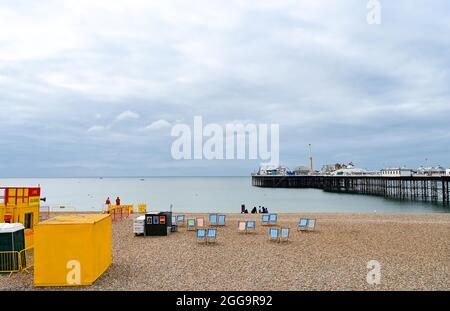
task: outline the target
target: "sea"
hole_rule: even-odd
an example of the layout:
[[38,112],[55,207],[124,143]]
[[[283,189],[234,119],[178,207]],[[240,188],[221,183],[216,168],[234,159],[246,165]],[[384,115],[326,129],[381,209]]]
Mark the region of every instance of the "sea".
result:
[[168,210],[171,205],[174,212],[206,212],[239,213],[241,204],[245,204],[249,211],[254,207],[264,206],[271,212],[282,213],[323,212],[402,213],[419,213],[450,212],[450,208],[442,205],[423,202],[403,201],[374,196],[351,194],[331,193],[316,189],[282,189],[252,187],[250,177],[137,177],[115,178],[0,178],[0,187],[28,187],[41,186],[41,197],[45,197],[46,201],[40,204],[48,206],[53,210],[65,210],[58,207],[63,205],[66,211],[101,211],[108,196],[114,204],[116,197],[120,197],[122,204],[132,204],[147,203],[148,210],[157,211]]

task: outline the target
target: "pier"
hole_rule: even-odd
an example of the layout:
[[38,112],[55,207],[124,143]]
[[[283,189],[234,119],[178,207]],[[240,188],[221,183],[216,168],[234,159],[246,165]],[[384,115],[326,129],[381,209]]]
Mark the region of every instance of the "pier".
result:
[[449,206],[450,191],[449,190],[450,176],[435,177],[431,176],[413,176],[397,177],[375,176],[332,176],[316,175],[294,176],[280,176],[252,175],[252,186],[260,187],[279,188],[311,188],[320,189],[330,192],[372,195],[395,199],[440,203]]

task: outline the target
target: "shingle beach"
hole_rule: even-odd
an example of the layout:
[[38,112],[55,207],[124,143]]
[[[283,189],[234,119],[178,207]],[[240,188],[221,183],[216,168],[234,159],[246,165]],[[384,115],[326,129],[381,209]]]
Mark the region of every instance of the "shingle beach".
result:
[[[195,233],[183,228],[167,237],[135,237],[132,231],[133,216],[125,220],[113,222],[113,264],[92,286],[61,288],[34,288],[32,269],[29,274],[23,272],[11,275],[0,275],[0,290],[50,290],[54,289],[75,290],[252,290],[450,290],[450,214],[318,214],[278,214],[279,224],[291,228],[290,241],[286,243],[269,242],[266,227],[262,227],[260,221],[261,215],[227,214],[226,227],[218,229],[217,245],[197,244]],[[381,285],[369,285],[365,279],[369,270],[367,265],[370,260],[377,260],[381,266]],[[317,218],[316,231],[306,233],[296,232],[296,224],[301,216]],[[256,233],[243,235],[237,232],[237,221],[256,219]],[[190,216],[202,216],[207,220],[208,214],[186,214]]]

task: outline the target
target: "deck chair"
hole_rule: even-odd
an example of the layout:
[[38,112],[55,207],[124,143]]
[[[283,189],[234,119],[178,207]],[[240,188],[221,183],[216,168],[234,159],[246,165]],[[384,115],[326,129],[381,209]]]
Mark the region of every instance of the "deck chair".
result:
[[207,243],[216,243],[217,233],[217,229],[215,228],[209,228],[207,231]]
[[218,218],[217,214],[210,214],[209,217],[209,225],[212,226],[217,226],[218,222]]
[[270,214],[269,217],[269,224],[272,225],[276,224],[277,222],[277,214]]
[[290,229],[288,228],[281,228],[280,238],[280,242],[287,242],[289,239],[289,233]]
[[206,229],[202,228],[196,230],[197,234],[197,242],[200,243],[205,243],[207,242],[206,233]]
[[225,223],[226,215],[218,215],[217,227],[218,226],[225,226]]
[[190,231],[194,231],[196,227],[196,222],[194,218],[191,218],[187,219],[187,230]]
[[310,231],[314,231],[315,229],[316,223],[316,219],[308,219],[307,230]]
[[238,232],[240,233],[244,233],[245,235],[246,231],[246,221],[239,221],[238,224]]
[[307,230],[307,226],[308,220],[309,219],[303,218],[302,217],[297,225],[297,231],[303,231]]
[[205,223],[204,218],[196,218],[196,226],[197,230],[199,228],[205,228]]
[[269,236],[269,240],[272,241],[278,242],[279,240],[279,229],[276,227],[272,227],[268,229]]
[[255,225],[256,227],[255,221],[251,220],[250,220],[246,222],[246,233],[255,232]]
[[176,224],[180,227],[185,225],[185,215],[177,215],[176,218]]
[[264,226],[268,226],[269,224],[269,215],[262,215],[262,219],[261,219],[263,227]]
[[172,224],[175,224],[176,222],[176,217],[174,216],[172,216],[171,219]]

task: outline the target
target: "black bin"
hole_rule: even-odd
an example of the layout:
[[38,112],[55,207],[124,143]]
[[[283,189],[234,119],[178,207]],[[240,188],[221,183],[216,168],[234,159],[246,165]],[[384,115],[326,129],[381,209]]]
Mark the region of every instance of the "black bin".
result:
[[150,213],[145,215],[145,236],[168,236],[168,228],[171,228],[171,218],[172,212],[161,212],[159,213]]

